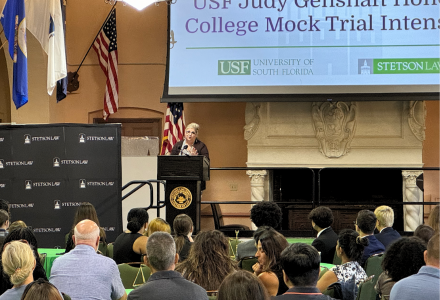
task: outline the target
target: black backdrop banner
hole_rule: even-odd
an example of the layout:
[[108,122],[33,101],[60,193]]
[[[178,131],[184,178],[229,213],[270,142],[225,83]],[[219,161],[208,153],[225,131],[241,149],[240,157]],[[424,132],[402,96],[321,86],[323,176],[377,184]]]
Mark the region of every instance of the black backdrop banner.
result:
[[101,226],[105,229],[108,241],[113,242],[122,230],[121,179],[121,155],[120,124],[91,125],[83,124],[46,124],[44,125],[10,125],[0,126],[0,198],[9,202],[13,221],[22,220],[33,230],[37,238],[39,246],[47,248],[56,246],[65,247],[65,236],[71,229],[75,212],[82,202],[90,202],[95,206]]

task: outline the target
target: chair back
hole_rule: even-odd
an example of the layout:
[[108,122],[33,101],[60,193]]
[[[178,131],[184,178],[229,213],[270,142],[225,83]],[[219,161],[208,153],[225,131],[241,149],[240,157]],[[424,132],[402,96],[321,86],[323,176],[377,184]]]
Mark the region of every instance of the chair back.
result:
[[373,283],[375,284],[378,280],[379,276],[383,271],[381,264],[383,259],[383,253],[379,253],[381,254],[376,254],[369,257],[366,262],[365,267],[365,269],[367,276],[375,275],[373,279]]
[[253,256],[249,256],[247,257],[243,257],[239,262],[238,267],[241,269],[246,270],[250,272],[253,272],[252,266],[258,261],[257,257]]
[[46,258],[47,258],[47,253],[39,253],[39,257],[41,265],[44,266]]
[[108,245],[107,243],[107,250],[108,256],[109,258],[113,258],[113,245],[114,247],[113,243],[109,243]]
[[214,221],[215,228],[216,230],[220,230],[220,227],[223,226],[223,218],[219,204],[215,204],[211,203],[211,207]]
[[376,296],[377,294],[374,288],[375,284],[372,280],[369,280],[360,284],[359,289],[358,296],[357,294],[356,300],[376,300]]
[[101,253],[102,255],[107,256],[108,256],[108,248],[107,243],[100,241],[99,244],[98,249]]
[[329,269],[327,267],[321,266],[320,269],[319,280]]
[[137,262],[131,262],[133,263],[119,264],[118,267],[121,279],[125,289],[133,289],[137,286],[142,284],[146,282],[151,275],[151,271],[149,267],[143,264],[135,263]]

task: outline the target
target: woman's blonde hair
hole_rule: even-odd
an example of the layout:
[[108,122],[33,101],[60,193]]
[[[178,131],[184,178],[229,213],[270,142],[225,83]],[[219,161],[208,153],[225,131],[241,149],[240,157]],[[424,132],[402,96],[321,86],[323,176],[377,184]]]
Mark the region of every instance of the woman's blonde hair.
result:
[[193,128],[195,131],[197,135],[198,133],[198,131],[200,126],[196,123],[191,123],[187,125],[186,128],[186,129],[189,128]]
[[20,286],[29,276],[33,271],[36,261],[32,250],[28,244],[21,241],[12,241],[6,245],[2,254],[2,261],[3,269],[4,273],[10,277],[10,282],[15,286]]
[[148,227],[146,232],[146,236],[150,236],[153,233],[157,231],[159,231],[166,232],[170,234],[171,232],[170,224],[161,218],[154,218],[148,225]]

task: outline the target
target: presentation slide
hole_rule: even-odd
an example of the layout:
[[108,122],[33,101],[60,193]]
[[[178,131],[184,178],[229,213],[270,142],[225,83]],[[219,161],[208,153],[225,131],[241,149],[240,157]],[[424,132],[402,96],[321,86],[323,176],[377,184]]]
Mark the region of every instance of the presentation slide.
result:
[[170,6],[170,38],[168,95],[258,94],[355,93],[438,93],[440,78],[440,0],[179,0]]

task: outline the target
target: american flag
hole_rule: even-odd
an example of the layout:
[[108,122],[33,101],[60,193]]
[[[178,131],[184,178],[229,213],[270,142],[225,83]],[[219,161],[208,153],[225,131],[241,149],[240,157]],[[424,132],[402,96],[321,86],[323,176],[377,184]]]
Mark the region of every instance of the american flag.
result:
[[97,53],[100,66],[107,78],[106,85],[106,90],[104,100],[103,116],[106,120],[110,114],[117,112],[118,108],[118,94],[119,90],[118,85],[118,62],[117,41],[116,18],[116,10],[114,9],[110,14],[100,33],[98,35],[94,42],[93,47]]
[[183,139],[185,130],[185,121],[184,114],[183,103],[168,103],[167,107],[163,138],[161,151],[161,155],[165,155],[170,153],[174,145],[179,141]]

